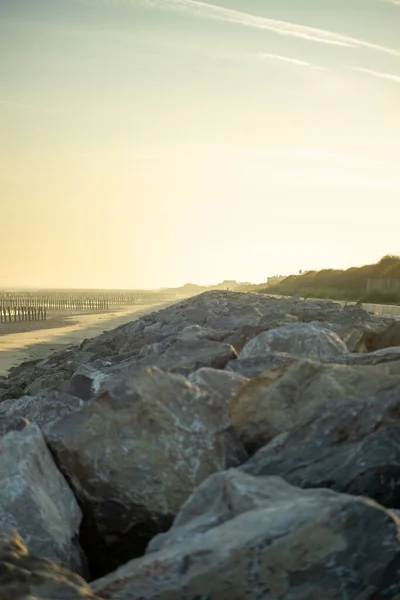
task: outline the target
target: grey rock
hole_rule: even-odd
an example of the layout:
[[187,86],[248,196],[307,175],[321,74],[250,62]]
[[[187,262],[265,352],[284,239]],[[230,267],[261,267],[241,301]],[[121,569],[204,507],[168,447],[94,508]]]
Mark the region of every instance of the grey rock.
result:
[[220,398],[224,405],[227,406],[229,402],[242,388],[248,381],[248,379],[242,376],[232,372],[209,368],[202,368],[188,376],[189,381],[210,394]]
[[390,347],[375,351],[366,353],[352,353],[331,359],[327,359],[326,362],[334,362],[338,364],[357,365],[362,365],[369,366],[387,363],[394,363],[400,361],[400,347]]
[[65,381],[69,377],[69,373],[63,370],[56,372],[42,375],[34,379],[34,381],[26,387],[25,392],[28,395],[36,395],[43,391],[55,389],[60,383]]
[[66,393],[55,390],[45,391],[35,396],[23,396],[17,399],[11,399],[0,403],[0,417],[22,417],[33,423],[39,425],[41,429],[45,431],[49,424],[69,413],[80,409],[85,404],[82,400]]
[[253,453],[269,442],[277,435],[295,427],[310,415],[317,406],[322,408],[331,400],[349,402],[357,398],[362,399],[368,394],[379,394],[381,389],[393,382],[394,390],[400,383],[400,363],[390,363],[377,366],[353,366],[321,363],[313,360],[305,360],[268,371],[247,383],[229,405],[230,417],[248,452]]
[[41,434],[40,430],[36,425],[30,424],[21,431],[12,431],[0,438],[0,523],[2,527],[15,527],[24,537],[29,550],[38,555],[51,559],[82,573],[85,567],[82,553],[77,540],[81,521],[81,512],[73,494],[64,478],[58,470]]
[[11,431],[19,431],[25,428],[29,424],[28,420],[22,417],[18,416],[5,416],[0,413],[0,437]]
[[382,332],[379,332],[371,342],[371,351],[392,347],[398,347],[400,350],[400,322],[395,320],[388,328]]
[[209,367],[219,369],[223,369],[229,361],[236,357],[236,353],[233,347],[228,344],[216,342],[205,339],[193,339],[195,340],[179,341],[166,348],[163,346],[158,348],[152,353],[143,358],[139,363],[140,365],[157,366],[162,369],[178,374],[187,375],[203,367]]
[[297,362],[298,359],[286,353],[271,352],[262,356],[256,356],[248,358],[240,358],[228,362],[225,368],[226,371],[232,372],[247,378],[252,378],[262,374],[268,370],[277,368]]
[[83,531],[82,542],[91,562],[93,572],[103,573],[133,557],[141,554],[152,535],[168,528],[172,519],[195,487],[212,473],[244,462],[248,458],[220,402],[191,384],[182,377],[166,373],[156,368],[151,368],[121,380],[107,392],[90,401],[79,411],[73,412],[53,424],[46,432],[46,438],[58,465],[69,481],[84,511],[86,527]]
[[242,467],[245,472],[255,475],[279,475],[292,484],[304,488],[325,487],[350,494],[367,496],[390,508],[400,509],[400,381],[398,377],[389,377],[375,390],[366,390],[355,399],[341,398],[334,399],[317,407],[301,424],[289,431],[280,444],[265,445]]
[[330,357],[347,353],[347,349],[345,345],[336,334],[327,330],[308,323],[300,323],[287,325],[260,334],[249,342],[244,348],[239,355],[240,359],[263,355],[272,352],[285,352],[297,357],[304,358],[308,357],[321,358]]
[[193,600],[197,599],[240,600],[268,599],[293,600],[336,600],[340,597],[352,600],[382,598],[394,600],[400,592],[400,549],[397,524],[391,514],[370,500],[335,493],[328,490],[301,490],[291,487],[277,478],[253,478],[231,471],[208,479],[194,494],[183,508],[173,528],[158,545],[162,549],[130,562],[108,576],[92,583],[92,589],[108,600],[135,600],[139,598],[163,600]]

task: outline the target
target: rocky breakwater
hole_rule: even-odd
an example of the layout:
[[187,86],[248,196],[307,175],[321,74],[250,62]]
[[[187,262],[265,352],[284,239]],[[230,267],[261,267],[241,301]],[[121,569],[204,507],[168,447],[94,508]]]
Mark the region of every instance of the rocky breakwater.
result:
[[400,529],[397,515],[400,508],[400,352],[392,320],[370,315],[358,307],[342,307],[332,302],[271,298],[262,295],[225,292],[209,292],[173,305],[42,360],[21,364],[0,380],[0,600],[99,598],[105,600],[189,600],[294,599],[400,600]]

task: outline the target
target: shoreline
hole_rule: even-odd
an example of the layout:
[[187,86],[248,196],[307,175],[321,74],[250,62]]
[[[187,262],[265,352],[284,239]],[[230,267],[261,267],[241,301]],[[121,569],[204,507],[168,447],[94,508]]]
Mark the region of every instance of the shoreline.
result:
[[[9,325],[33,326],[25,331],[16,331],[4,333],[4,329],[0,331],[0,376],[7,376],[10,368],[18,365],[25,361],[44,358],[50,354],[72,345],[78,345],[86,338],[92,338],[112,329],[170,305],[175,302],[165,302],[157,304],[132,306],[104,312],[90,313],[81,313],[57,315],[56,318],[40,322],[18,322]],[[43,323],[44,327],[36,328],[39,323]]]
[[[74,325],[79,323],[79,317],[86,317],[104,315],[108,314],[112,315],[120,311],[119,308],[105,310],[72,312],[70,311],[57,311],[49,312],[46,320],[38,321],[15,321],[4,323],[0,323],[0,337],[20,333],[25,333],[37,331],[43,331],[49,329],[56,329]],[[131,307],[121,307],[121,310],[128,309],[136,308],[138,307],[129,306]]]

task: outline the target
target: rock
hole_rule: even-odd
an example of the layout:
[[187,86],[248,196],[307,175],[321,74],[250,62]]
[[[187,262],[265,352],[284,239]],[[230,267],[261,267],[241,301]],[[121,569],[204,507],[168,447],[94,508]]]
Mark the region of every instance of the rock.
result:
[[0,600],[101,600],[97,595],[93,594],[86,582],[76,574],[46,559],[29,555],[23,540],[15,529],[10,528],[0,531]]
[[161,347],[137,363],[144,366],[157,366],[162,369],[178,374],[187,375],[203,367],[209,367],[219,369],[223,369],[229,361],[236,357],[236,353],[233,347],[228,344],[215,342],[205,339],[194,339],[196,340],[178,341],[169,347]]
[[0,413],[0,437],[11,431],[18,431],[24,429],[29,423],[29,421],[22,417],[16,416],[4,416]]
[[62,382],[68,379],[69,374],[62,370],[55,373],[45,374],[36,378],[25,390],[25,394],[34,396],[38,394],[43,391],[54,389]]
[[233,470],[211,477],[198,488],[182,510],[170,532],[158,543],[160,550],[128,563],[113,573],[93,583],[91,588],[106,600],[132,600],[140,598],[163,600],[193,600],[202,598],[224,600],[278,599],[283,600],[336,600],[340,597],[352,600],[382,598],[395,600],[400,592],[400,550],[397,521],[390,514],[371,500],[339,494],[326,490],[299,490],[286,484],[278,478],[250,478]]
[[0,404],[0,418],[4,416],[9,417],[22,417],[33,423],[39,425],[44,432],[49,424],[69,413],[80,409],[85,403],[78,398],[63,392],[52,390],[50,391],[45,391],[35,396],[25,396],[15,399],[4,401]]
[[158,551],[181,542],[187,543],[196,536],[200,535],[211,529],[215,528],[226,522],[234,519],[244,513],[269,507],[274,510],[280,503],[288,500],[293,501],[297,498],[301,502],[305,497],[305,491],[291,486],[279,477],[253,477],[238,469],[229,469],[229,470],[211,475],[197,488],[182,507],[174,521],[173,526],[165,533],[156,535],[149,543],[146,553]]
[[7,386],[7,387],[0,390],[0,403],[8,399],[18,398],[22,395],[24,394],[24,388],[21,387],[12,383],[11,384]]
[[400,321],[394,321],[386,330],[376,335],[374,339],[372,340],[370,349],[373,351],[391,347],[398,347],[400,351]]
[[355,326],[356,325],[369,323],[373,321],[372,316],[364,309],[360,306],[350,304],[345,306],[335,315],[331,315],[329,320],[332,322],[339,322],[342,324],[351,325]]
[[378,336],[387,330],[387,323],[382,319],[367,322],[357,325],[346,326],[336,331],[345,344],[350,352],[359,353],[367,353],[374,349],[374,342]]
[[333,324],[337,324],[341,326],[355,326],[365,324],[374,320],[362,307],[355,305],[347,305],[343,307],[338,303],[333,302],[329,300],[310,300],[292,302],[291,305],[290,313],[298,318],[300,322],[308,323],[313,322],[327,322]]
[[34,368],[36,365],[40,363],[42,359],[35,359],[33,360],[23,361],[18,365],[10,368],[9,371],[10,377],[15,377],[25,372],[30,369]]
[[213,472],[243,463],[247,456],[220,402],[191,384],[182,377],[163,372],[157,368],[150,368],[131,376],[127,375],[105,393],[86,403],[80,411],[74,412],[55,422],[46,432],[46,438],[57,463],[72,487],[84,512],[82,543],[89,557],[93,574],[106,572],[133,557],[140,555],[153,535],[168,528],[173,518],[192,491]]
[[226,371],[232,372],[247,378],[252,378],[272,369],[291,364],[298,361],[298,359],[286,353],[271,352],[262,356],[258,356],[247,358],[240,358],[228,362],[225,368]]
[[[177,340],[182,341],[192,341],[204,339],[211,341],[221,342],[225,336],[225,332],[223,330],[222,332],[214,329],[208,329],[204,327],[197,325],[188,325],[181,330],[177,335]],[[165,339],[171,335],[173,336],[176,332],[172,331],[168,331],[170,328],[164,326],[161,330],[163,333],[163,338]],[[144,332],[146,335],[147,327]]]
[[363,399],[368,393],[377,394],[391,382],[395,385],[400,383],[400,362],[393,373],[387,365],[377,366],[352,366],[332,364],[326,364],[311,360],[302,360],[293,364],[270,370],[246,384],[231,402],[229,408],[230,417],[248,452],[253,453],[269,442],[277,435],[295,427],[310,415],[316,407],[323,406],[331,400],[348,402],[356,398]]
[[297,318],[290,315],[275,314],[275,319],[273,315],[267,313],[265,316],[260,319],[253,325],[245,325],[238,329],[234,329],[224,337],[224,341],[230,344],[235,348],[236,352],[240,352],[249,341],[261,333],[284,325],[290,323],[297,322]]
[[95,358],[91,353],[80,351],[78,347],[71,347],[52,354],[46,358],[32,361],[27,361],[16,367],[10,369],[10,374],[6,381],[8,390],[0,393],[0,399],[5,399],[18,398],[24,395],[34,395],[49,389],[60,389],[79,367],[84,364]]
[[224,405],[227,406],[229,402],[242,388],[248,381],[248,379],[242,376],[232,372],[208,368],[202,368],[191,374],[188,378],[190,382],[212,395],[216,396],[221,399]]
[[334,362],[338,364],[357,365],[375,365],[387,363],[394,363],[400,361],[400,347],[393,347],[362,354],[352,353],[331,359],[327,359],[327,362]]
[[94,395],[93,386],[93,379],[87,375],[83,373],[74,373],[74,375],[66,382],[62,386],[63,391],[84,401],[88,400]]
[[364,495],[374,499],[389,508],[400,509],[400,381],[398,377],[387,377],[381,384],[373,390],[358,391],[358,396],[353,399],[345,398],[337,398],[318,406],[303,422],[293,429],[277,444],[273,442],[261,449],[244,465],[243,470],[253,475],[279,475],[292,484],[305,488],[327,487],[338,491],[356,495]]
[[31,423],[21,431],[9,432],[0,439],[0,526],[14,526],[23,536],[30,551],[40,556],[48,558],[79,572],[84,572],[83,555],[77,540],[81,521],[81,513],[73,494],[64,478],[58,470],[48,449],[39,428]]
[[345,345],[336,334],[325,329],[311,324],[303,323],[294,324],[290,324],[260,334],[248,343],[239,355],[240,359],[253,357],[274,352],[285,352],[300,358],[312,357],[321,359],[347,353],[347,349]]

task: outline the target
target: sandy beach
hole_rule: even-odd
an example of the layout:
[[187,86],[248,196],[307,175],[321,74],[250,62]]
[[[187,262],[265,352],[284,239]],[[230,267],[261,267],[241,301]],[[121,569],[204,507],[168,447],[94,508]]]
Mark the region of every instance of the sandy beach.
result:
[[[9,369],[27,360],[42,358],[67,346],[78,344],[86,338],[90,338],[100,335],[103,331],[107,331],[161,308],[171,303],[156,304],[125,307],[104,313],[62,314],[43,322],[33,323],[19,323],[4,325],[0,330],[0,376],[7,375]],[[21,328],[26,329],[21,333]]]

